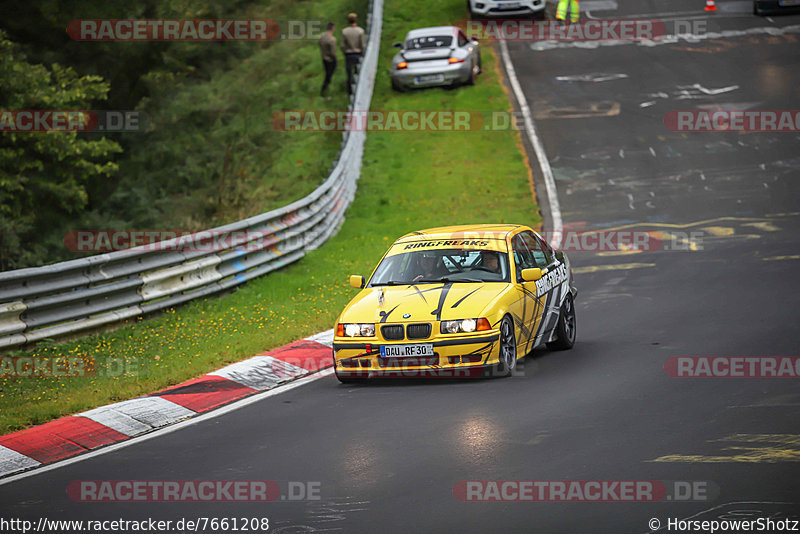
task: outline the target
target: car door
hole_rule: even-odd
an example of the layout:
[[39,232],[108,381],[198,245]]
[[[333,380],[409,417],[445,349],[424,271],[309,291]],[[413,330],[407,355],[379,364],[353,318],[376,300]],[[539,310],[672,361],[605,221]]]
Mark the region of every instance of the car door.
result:
[[513,261],[515,265],[515,275],[514,286],[517,292],[518,299],[516,303],[516,320],[519,333],[517,343],[521,355],[527,354],[533,347],[535,337],[544,312],[544,305],[545,299],[536,297],[537,288],[534,282],[525,282],[522,278],[521,273],[523,269],[533,268],[537,267],[534,255],[527,245],[522,234],[518,234],[511,239]]
[[556,325],[561,302],[562,290],[562,285],[565,278],[565,268],[552,252],[549,246],[539,237],[532,232],[528,231],[521,234],[523,240],[532,254],[537,267],[548,272],[537,285],[536,293],[543,299],[543,315],[541,319],[542,323],[537,336],[540,338],[553,329]]

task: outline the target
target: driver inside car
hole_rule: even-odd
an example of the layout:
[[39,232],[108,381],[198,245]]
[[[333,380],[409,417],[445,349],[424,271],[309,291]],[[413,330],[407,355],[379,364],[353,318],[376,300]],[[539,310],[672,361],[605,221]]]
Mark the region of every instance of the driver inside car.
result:
[[438,258],[437,256],[430,254],[423,254],[419,260],[419,274],[413,278],[414,282],[439,278],[441,275],[437,268]]
[[499,257],[497,253],[492,251],[483,251],[481,257],[481,265],[492,272],[500,275],[500,264]]

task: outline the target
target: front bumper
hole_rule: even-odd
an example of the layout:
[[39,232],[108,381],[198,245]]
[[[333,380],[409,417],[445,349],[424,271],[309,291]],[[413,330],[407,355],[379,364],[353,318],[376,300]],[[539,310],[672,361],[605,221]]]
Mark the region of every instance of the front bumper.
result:
[[535,0],[532,2],[523,4],[514,8],[503,7],[503,3],[507,4],[510,2],[477,2],[473,3],[472,11],[474,15],[490,17],[499,17],[522,16],[542,13],[546,7],[546,0]]
[[[469,60],[462,63],[440,65],[420,65],[420,63],[429,63],[425,62],[410,63],[409,67],[401,70],[393,69],[392,74],[392,80],[395,85],[405,88],[416,88],[451,85],[468,81],[471,76],[471,69]],[[420,79],[420,77],[433,76],[440,75],[440,80],[428,80]]]
[[[355,342],[350,338],[335,338],[333,346],[334,367],[338,376],[345,378],[412,377],[428,378],[432,377],[451,378],[481,376],[487,368],[493,368],[498,361],[499,349],[499,332],[495,330],[466,335],[441,336],[434,339],[394,342],[379,340],[360,342]],[[432,343],[434,355],[430,356],[397,358],[380,356],[380,345],[407,344],[411,343]]]

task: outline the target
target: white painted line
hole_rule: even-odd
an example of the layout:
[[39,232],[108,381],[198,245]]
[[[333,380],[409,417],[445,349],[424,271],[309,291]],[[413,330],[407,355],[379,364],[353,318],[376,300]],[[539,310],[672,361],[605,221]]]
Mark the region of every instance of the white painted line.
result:
[[580,3],[580,7],[585,11],[589,11],[618,10],[618,4],[616,0],[585,0]]
[[185,428],[185,427],[218,417],[273,396],[280,394],[333,374],[333,369],[329,368],[299,379],[290,383],[236,401],[217,409],[167,427],[161,428],[133,438],[67,459],[43,466],[28,472],[0,479],[0,486],[79,462],[126,447]]
[[333,328],[329,330],[325,331],[306,338],[307,340],[314,341],[323,345],[330,347],[333,345],[334,332]]
[[0,474],[8,474],[38,466],[40,462],[26,456],[4,446],[0,446]]
[[592,73],[588,74],[572,75],[558,76],[554,79],[558,81],[579,82],[599,82],[610,81],[620,79],[628,78],[628,75],[623,73]]
[[[658,39],[637,41],[631,40],[607,40],[585,41],[559,41],[551,40],[539,41],[529,44],[529,48],[534,51],[544,51],[563,48],[596,49],[602,47],[628,45],[634,45],[646,47],[651,47],[674,44],[684,41],[688,43],[696,43],[704,40],[715,39],[723,39],[747,36],[762,35],[777,36],[794,33],[800,33],[800,24],[781,27],[764,27],[750,28],[746,30],[726,30],[718,32],[709,32],[694,34],[686,34],[666,35]],[[500,40],[501,48],[506,49],[504,41]]]
[[[146,396],[92,409],[75,415],[89,419],[127,436],[137,436],[168,425],[191,418],[195,412],[159,396]],[[283,382],[309,373],[307,369],[302,368],[271,356],[257,356],[225,367],[206,376],[215,375],[244,385],[260,391],[271,389]],[[41,463],[0,445],[0,476],[35,467]],[[333,329],[313,335],[308,339],[327,346],[332,346],[333,338]],[[315,379],[332,373],[328,371],[315,374]],[[233,402],[230,406],[242,401]],[[56,462],[59,466],[64,462]]]
[[262,391],[273,387],[292,378],[306,374],[307,370],[270,356],[255,356],[243,361],[232,364],[209,374],[219,376],[257,390]]
[[550,164],[546,156],[543,144],[534,125],[530,110],[511,61],[506,42],[500,39],[501,54],[512,89],[519,104],[528,137],[535,153],[545,181],[553,227],[553,238],[550,244],[554,248],[559,248],[561,243],[563,226],[562,218],[556,185]]

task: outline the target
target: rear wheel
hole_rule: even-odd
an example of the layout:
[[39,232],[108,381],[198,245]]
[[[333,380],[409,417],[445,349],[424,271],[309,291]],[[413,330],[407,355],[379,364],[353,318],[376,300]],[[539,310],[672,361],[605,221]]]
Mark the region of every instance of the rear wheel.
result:
[[499,361],[496,367],[496,375],[500,377],[507,377],[511,375],[516,367],[517,361],[517,355],[515,334],[512,320],[507,316],[502,319],[500,330],[500,348]]
[[473,64],[472,63],[470,71],[470,75],[466,82],[466,85],[471,85],[469,86],[475,85],[479,68],[477,65]]
[[557,337],[554,341],[547,343],[547,347],[552,350],[564,350],[571,349],[574,345],[576,337],[576,316],[572,296],[568,294],[563,304],[562,304],[556,329],[556,333]]

